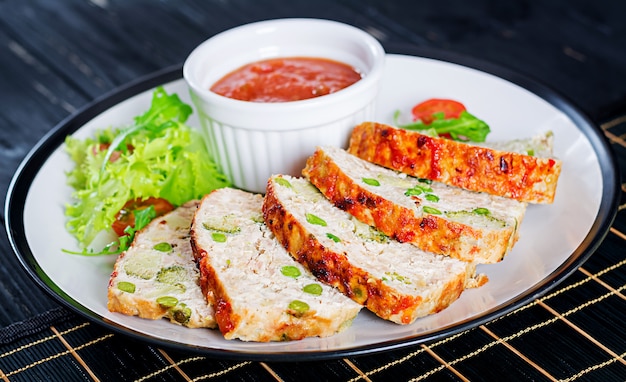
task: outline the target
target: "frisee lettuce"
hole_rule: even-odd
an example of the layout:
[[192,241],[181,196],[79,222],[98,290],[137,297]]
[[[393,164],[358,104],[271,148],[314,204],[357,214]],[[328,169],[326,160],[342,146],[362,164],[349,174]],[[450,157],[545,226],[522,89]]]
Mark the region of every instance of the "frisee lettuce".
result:
[[129,225],[124,229],[125,235],[118,238],[118,240],[106,244],[103,248],[96,252],[93,248],[84,248],[80,251],[71,251],[64,248],[62,251],[69,254],[74,254],[86,256],[95,256],[119,254],[130,247],[136,233],[145,227],[153,219],[157,216],[154,206],[149,206],[149,207],[137,210],[134,211],[135,219],[135,225],[133,226]]
[[[158,197],[166,199],[174,206],[178,206],[190,200],[199,198],[213,190],[230,185],[228,181],[211,159],[199,132],[185,124],[192,111],[191,107],[180,100],[176,94],[168,95],[161,86],[154,91],[150,108],[143,114],[136,117],[131,125],[123,128],[110,127],[97,131],[94,138],[80,139],[68,136],[65,141],[65,149],[75,166],[67,175],[67,182],[75,190],[72,194],[74,202],[66,205],[67,229],[77,240],[81,247],[87,248],[101,231],[110,229],[117,213],[127,201],[138,198]],[[123,237],[120,242],[109,244],[99,254],[118,253],[130,244],[129,237]]]

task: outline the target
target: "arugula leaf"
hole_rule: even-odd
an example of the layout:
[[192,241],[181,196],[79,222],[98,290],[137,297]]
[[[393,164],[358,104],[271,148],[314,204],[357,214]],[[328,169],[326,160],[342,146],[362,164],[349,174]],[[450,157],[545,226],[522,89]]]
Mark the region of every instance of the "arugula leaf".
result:
[[[132,233],[134,236],[134,233],[142,229],[150,223],[156,216],[156,212],[154,206],[150,205],[149,207],[142,209],[134,211],[135,220],[135,224],[134,228],[127,227],[126,231],[132,230]],[[131,233],[131,232],[127,232],[127,233]]]
[[143,209],[133,211],[135,218],[135,223],[134,227],[128,225],[124,231],[127,235],[119,237],[119,245],[118,249],[120,253],[124,251],[129,248],[134,238],[135,234],[146,226],[156,217],[156,213],[155,209],[153,205]]
[[394,122],[398,127],[409,130],[434,130],[437,135],[449,134],[454,140],[465,141],[484,142],[490,131],[489,126],[483,121],[466,111],[461,112],[458,118],[451,118],[445,119],[442,112],[433,114],[434,120],[428,124],[418,121],[407,124],[403,124],[399,123],[400,111],[394,112]]

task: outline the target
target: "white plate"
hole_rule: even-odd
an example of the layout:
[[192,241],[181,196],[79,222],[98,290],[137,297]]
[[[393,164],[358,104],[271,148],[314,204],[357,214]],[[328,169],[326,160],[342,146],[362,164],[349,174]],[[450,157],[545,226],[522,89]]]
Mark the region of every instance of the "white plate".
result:
[[[65,230],[64,205],[70,201],[71,190],[66,184],[65,172],[73,166],[63,149],[63,140],[68,133],[83,138],[93,135],[94,129],[125,124],[149,107],[153,86],[164,84],[167,91],[177,93],[190,104],[188,90],[177,69],[163,72],[137,82],[106,96],[62,123],[39,143],[24,161],[13,179],[6,205],[6,225],[12,245],[25,268],[38,284],[61,302],[89,318],[116,330],[164,345],[171,345],[199,351],[215,356],[271,360],[299,360],[329,358],[381,351],[431,340],[470,328],[505,313],[545,292],[572,272],[595,250],[606,233],[616,211],[617,195],[617,173],[613,158],[599,130],[566,101],[553,92],[526,78],[492,66],[485,66],[493,74],[437,59],[389,54],[377,110],[378,121],[390,123],[393,112],[398,109],[408,112],[415,103],[433,97],[451,98],[462,101],[473,114],[485,120],[491,127],[490,141],[529,137],[546,129],[555,132],[555,153],[564,163],[553,205],[530,205],[521,228],[521,238],[511,253],[500,264],[479,266],[479,271],[488,274],[490,281],[484,287],[464,292],[460,299],[440,313],[423,318],[410,325],[402,326],[384,321],[365,311],[358,316],[351,328],[330,338],[271,343],[250,343],[224,340],[218,330],[190,329],[170,324],[164,320],[151,321],[108,312],[106,292],[114,257],[84,257],[65,254],[60,249],[76,249],[76,242]],[[193,117],[189,124],[198,126]],[[503,78],[510,78],[523,87]]]

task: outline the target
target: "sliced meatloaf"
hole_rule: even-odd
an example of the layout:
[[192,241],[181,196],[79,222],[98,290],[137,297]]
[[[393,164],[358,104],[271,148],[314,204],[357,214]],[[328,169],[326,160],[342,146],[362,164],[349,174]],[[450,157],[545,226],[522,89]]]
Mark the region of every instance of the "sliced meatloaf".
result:
[[555,196],[556,188],[562,165],[561,161],[551,156],[552,134],[548,133],[540,137],[527,140],[525,144],[520,141],[515,147],[523,149],[516,151],[507,151],[506,145],[496,145],[489,147],[425,135],[416,131],[411,131],[373,122],[366,122],[357,126],[352,132],[348,151],[364,160],[420,178],[425,178],[474,191],[483,192],[531,203],[552,203]]
[[306,266],[318,279],[337,288],[358,303],[362,304],[381,318],[400,324],[409,324],[419,317],[441,311],[457,299],[465,288],[479,285],[486,281],[482,276],[475,277],[475,264],[423,251],[408,243],[401,243],[391,239],[372,227],[362,223],[344,211],[335,207],[306,179],[286,176],[273,176],[269,181],[263,207],[264,219],[281,244],[302,264]]
[[512,248],[518,237],[518,228],[525,214],[526,203],[485,193],[474,192],[432,181],[412,177],[368,162],[336,147],[320,147],[308,160],[303,173],[334,205],[348,212],[363,222],[376,227],[385,234],[401,242],[409,242],[426,251],[447,255],[466,261],[481,263],[494,263],[500,261]]
[[201,283],[207,297],[216,307],[216,317],[220,330],[226,339],[239,339],[245,341],[277,341],[294,340],[315,336],[323,337],[332,335],[348,327],[362,307],[348,298],[332,287],[318,281],[308,270],[293,259],[278,242],[262,221],[262,196],[230,188],[223,188],[215,191],[203,198],[192,224],[192,243],[202,276]]
[[216,327],[213,307],[207,303],[199,285],[199,272],[196,266],[192,252],[189,233],[192,218],[198,206],[198,201],[191,201],[165,215],[157,218],[136,234],[130,248],[118,257],[111,276],[108,289],[108,309],[112,312],[117,312],[149,319],[167,318],[174,323],[193,328],[205,327],[210,328]]

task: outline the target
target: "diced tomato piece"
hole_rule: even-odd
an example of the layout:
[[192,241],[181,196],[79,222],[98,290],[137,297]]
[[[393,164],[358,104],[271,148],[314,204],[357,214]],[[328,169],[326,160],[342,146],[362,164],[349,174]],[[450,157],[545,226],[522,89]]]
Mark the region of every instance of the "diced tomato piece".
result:
[[466,110],[465,106],[460,102],[448,99],[441,99],[433,98],[418,104],[414,106],[412,110],[413,120],[420,120],[425,124],[430,124],[435,119],[433,115],[439,113],[443,113],[445,119],[458,118],[462,112]]
[[[92,148],[92,151],[93,155],[97,155],[98,153],[102,151],[106,151],[109,149],[110,145],[109,143],[100,143],[98,144]],[[109,163],[113,163],[119,159],[122,153],[121,151],[117,150],[114,150],[109,158]],[[127,145],[126,147],[129,152],[133,153],[134,147],[131,145]]]
[[99,143],[92,148],[92,154],[95,155],[102,151],[107,151],[110,146],[110,144],[108,143]]
[[146,199],[139,199],[129,200],[116,215],[116,219],[112,224],[112,228],[117,235],[121,236],[125,235],[125,229],[129,226],[134,227],[135,223],[135,218],[134,211],[142,210],[151,206],[154,206],[156,217],[161,216],[173,210],[174,206],[170,202],[162,198],[150,197]]

